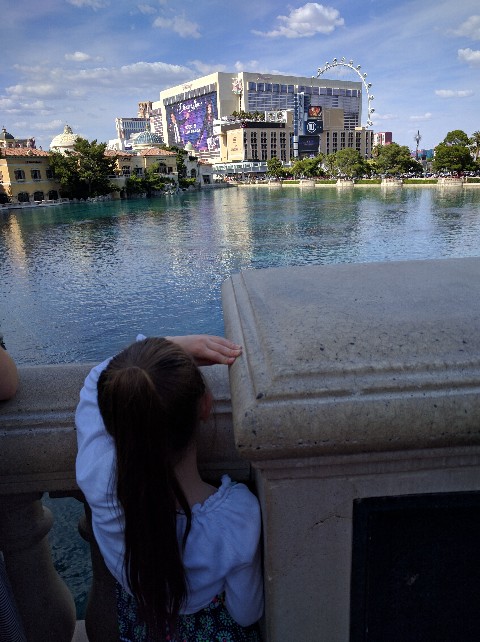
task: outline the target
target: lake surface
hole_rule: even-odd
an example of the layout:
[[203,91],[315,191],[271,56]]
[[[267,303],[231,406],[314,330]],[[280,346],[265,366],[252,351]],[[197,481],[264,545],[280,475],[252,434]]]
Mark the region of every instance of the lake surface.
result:
[[228,276],[241,270],[278,266],[473,256],[480,254],[480,189],[400,188],[358,187],[353,189],[280,187],[242,187],[189,193],[152,200],[66,205],[0,213],[0,323],[8,348],[19,364],[99,361],[128,344],[138,332],[161,335],[204,332],[222,334],[221,285]]
[[[0,212],[0,324],[8,349],[20,365],[103,360],[133,340],[137,333],[163,335],[204,332],[222,334],[221,284],[233,273],[246,269],[296,265],[480,256],[480,189],[401,188],[359,187],[342,191],[334,187],[303,189],[295,187],[273,188],[260,186],[212,190],[150,200],[71,205]],[[75,530],[83,506],[73,499],[44,500],[55,513],[55,523],[50,535],[55,564],[75,596],[78,617],[83,617],[90,576],[88,548]]]

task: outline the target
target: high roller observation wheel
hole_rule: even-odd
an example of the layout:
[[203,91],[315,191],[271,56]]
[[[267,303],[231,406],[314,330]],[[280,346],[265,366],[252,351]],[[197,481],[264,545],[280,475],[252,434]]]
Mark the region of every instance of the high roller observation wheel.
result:
[[353,61],[351,60],[347,62],[344,56],[341,60],[333,59],[332,62],[326,62],[324,66],[318,69],[317,78],[318,78],[330,69],[340,66],[346,67],[358,74],[365,88],[367,97],[367,112],[368,110],[367,126],[372,126],[373,122],[370,117],[375,111],[371,104],[374,99],[374,96],[370,94],[371,83],[366,81],[367,73],[361,73],[361,65],[354,66]]

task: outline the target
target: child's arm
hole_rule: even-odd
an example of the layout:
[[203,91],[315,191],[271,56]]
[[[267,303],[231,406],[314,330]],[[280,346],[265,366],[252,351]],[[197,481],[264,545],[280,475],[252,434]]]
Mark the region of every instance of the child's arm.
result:
[[261,565],[260,548],[258,547],[254,557],[250,563],[231,572],[226,579],[225,595],[226,601],[226,607],[232,618],[242,626],[248,626],[253,624],[259,620],[262,616],[264,607],[263,584],[263,578]]
[[193,357],[198,366],[218,364],[222,364],[231,365],[242,352],[242,347],[222,337],[206,335],[186,335],[186,336],[164,337],[177,344]]
[[262,564],[261,559],[261,519],[260,508],[257,498],[242,484],[237,484],[233,487],[230,497],[230,508],[225,511],[225,516],[229,523],[225,528],[225,538],[236,561],[232,566],[225,578],[225,601],[228,612],[241,626],[248,626],[254,624],[262,617],[264,605]]
[[12,398],[17,390],[18,378],[17,369],[15,363],[6,350],[0,347],[0,400],[6,400]]

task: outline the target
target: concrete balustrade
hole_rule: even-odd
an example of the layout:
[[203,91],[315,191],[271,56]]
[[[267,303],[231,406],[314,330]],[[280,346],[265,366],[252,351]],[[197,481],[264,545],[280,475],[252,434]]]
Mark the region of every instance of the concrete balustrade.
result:
[[[236,448],[255,467],[264,523],[267,642],[291,640],[337,642],[412,638],[384,636],[370,637],[374,625],[369,615],[384,588],[371,578],[369,563],[383,539],[380,535],[372,545],[369,531],[355,517],[355,506],[382,497],[388,509],[395,497],[459,494],[480,491],[480,259],[319,266],[243,271],[224,284],[223,299],[226,333],[244,345],[244,355],[229,369]],[[460,590],[460,601],[469,602],[479,586],[458,584],[443,586],[442,605]],[[472,607],[464,616],[457,612],[457,636],[448,639],[478,639],[480,623],[474,638],[460,633],[478,610]],[[382,569],[385,586],[396,581],[388,567]],[[453,548],[461,551],[463,544],[461,529]],[[478,529],[480,502],[471,521]],[[413,584],[419,574],[412,571],[408,581]],[[435,538],[426,548],[435,549]],[[363,539],[365,551],[356,545]],[[429,636],[414,639],[441,639]],[[352,549],[360,550],[354,559]]]
[[[480,258],[376,264],[319,266],[245,271],[230,278],[224,286],[223,299],[226,334],[244,345],[244,355],[229,369],[219,366],[204,369],[215,399],[214,418],[202,428],[200,459],[205,476],[217,480],[225,470],[238,480],[249,480],[253,471],[263,511],[266,602],[265,632],[267,641],[343,642],[369,638],[361,631],[362,613],[374,599],[351,570],[363,565],[356,552],[358,535],[368,540],[356,516],[357,504],[379,498],[389,499],[480,491]],[[74,468],[76,448],[73,414],[89,364],[20,367],[20,391],[14,400],[0,404],[0,544],[30,642],[71,640],[75,617],[71,597],[54,571],[46,540],[52,519],[39,500],[43,492],[77,493]],[[79,528],[92,547],[94,581],[85,626],[91,642],[115,640],[111,579],[92,540],[87,517]]]

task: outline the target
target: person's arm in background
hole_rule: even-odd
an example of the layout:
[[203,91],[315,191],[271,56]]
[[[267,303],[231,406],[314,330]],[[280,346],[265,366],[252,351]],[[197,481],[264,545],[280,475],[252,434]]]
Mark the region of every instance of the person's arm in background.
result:
[[0,347],[0,401],[9,399],[15,395],[18,385],[18,375],[16,366],[14,361],[8,353],[3,347]]

